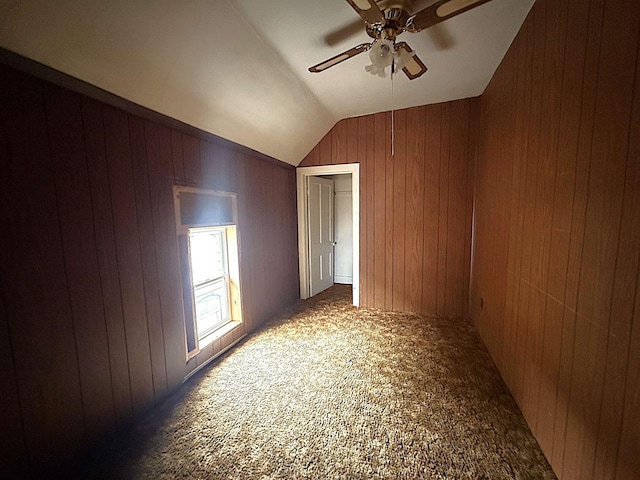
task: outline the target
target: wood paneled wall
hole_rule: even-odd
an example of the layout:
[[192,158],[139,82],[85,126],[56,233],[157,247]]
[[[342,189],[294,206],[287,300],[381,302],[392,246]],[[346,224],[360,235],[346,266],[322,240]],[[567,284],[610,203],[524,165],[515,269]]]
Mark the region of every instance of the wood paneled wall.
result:
[[392,155],[391,112],[342,120],[326,135],[300,165],[309,166],[359,162],[360,166],[360,304],[393,310],[420,312],[459,318],[467,313],[470,257],[472,188],[472,170],[470,166],[470,101],[463,100],[396,111],[394,119],[394,155]]
[[484,95],[475,102],[474,128],[478,131],[471,314],[494,359],[553,468],[561,479],[632,479],[640,476],[640,285],[638,281],[640,248],[640,61],[639,57],[640,3],[634,0],[538,0]]
[[0,475],[38,476],[67,462],[91,444],[125,425],[133,418],[177,388],[190,370],[239,337],[241,333],[221,338],[187,366],[171,185],[180,184],[237,192],[239,209],[240,263],[245,328],[251,330],[298,297],[295,179],[293,167],[265,161],[119,110],[4,66],[0,66],[0,383]]

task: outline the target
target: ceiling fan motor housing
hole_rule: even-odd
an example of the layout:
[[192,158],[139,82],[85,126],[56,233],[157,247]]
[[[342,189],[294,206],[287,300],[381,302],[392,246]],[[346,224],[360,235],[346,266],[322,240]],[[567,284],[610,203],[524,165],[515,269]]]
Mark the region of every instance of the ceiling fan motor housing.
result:
[[385,19],[384,23],[368,24],[366,26],[367,34],[372,38],[376,39],[387,38],[393,40],[402,32],[405,24],[410,15],[412,2],[407,0],[403,1],[395,0],[385,0],[387,1],[378,2]]

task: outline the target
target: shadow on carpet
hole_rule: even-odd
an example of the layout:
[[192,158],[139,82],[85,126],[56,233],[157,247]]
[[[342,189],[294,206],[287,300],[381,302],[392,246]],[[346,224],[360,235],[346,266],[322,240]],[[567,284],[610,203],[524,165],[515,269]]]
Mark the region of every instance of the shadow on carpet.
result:
[[83,478],[219,478],[230,479],[275,478],[484,479],[531,478],[551,479],[555,477],[472,325],[465,321],[379,311],[350,306],[351,288],[337,285],[316,297],[296,304],[185,386],[179,394],[146,416],[114,444],[95,455],[96,461],[79,475]]

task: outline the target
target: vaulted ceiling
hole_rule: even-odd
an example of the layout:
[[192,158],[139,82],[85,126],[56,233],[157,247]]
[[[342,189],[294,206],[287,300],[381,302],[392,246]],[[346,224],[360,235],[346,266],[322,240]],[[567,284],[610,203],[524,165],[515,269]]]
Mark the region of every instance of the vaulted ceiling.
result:
[[[0,46],[49,66],[146,107],[296,166],[339,119],[382,111],[476,96],[484,91],[535,0],[495,0],[419,33],[403,33],[400,39],[410,44],[430,70],[412,82],[402,75],[383,79],[365,72],[365,65],[371,63],[365,53],[321,73],[310,73],[307,68],[358,44],[370,41],[363,28],[329,47],[325,36],[360,19],[345,0],[24,0],[0,0]],[[414,11],[435,2],[416,0]]]

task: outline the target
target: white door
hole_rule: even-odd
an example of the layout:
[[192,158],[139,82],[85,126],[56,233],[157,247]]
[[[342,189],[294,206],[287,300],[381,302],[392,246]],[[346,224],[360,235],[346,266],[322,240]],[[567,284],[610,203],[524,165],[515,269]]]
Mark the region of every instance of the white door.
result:
[[309,221],[309,246],[310,296],[313,296],[332,286],[334,282],[333,261],[334,236],[333,227],[333,214],[334,192],[333,181],[317,177],[309,177],[308,189]]

